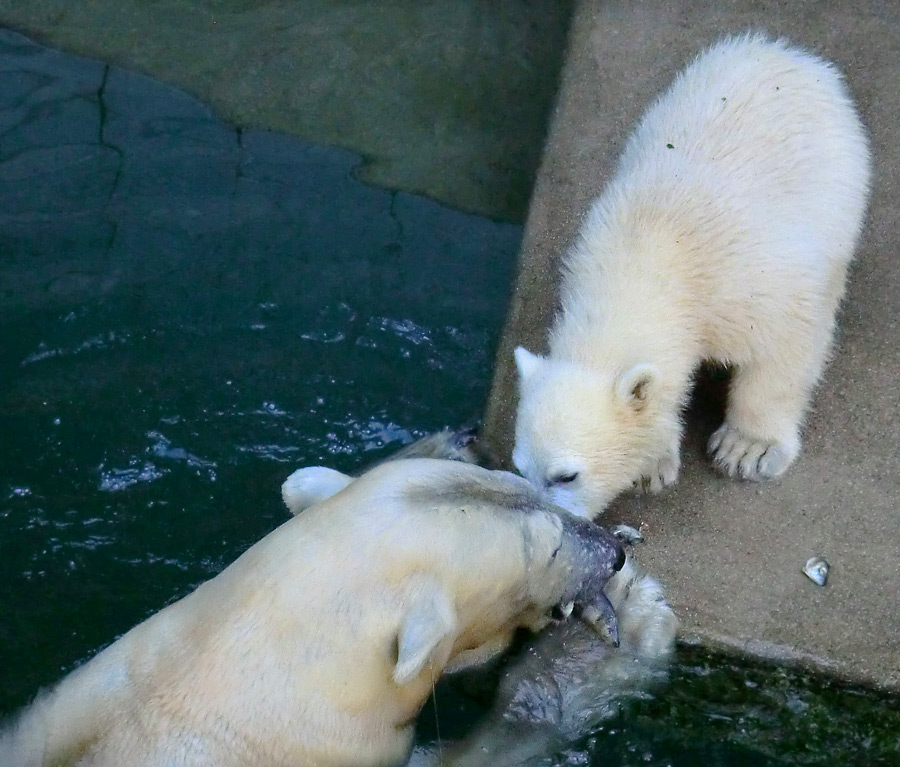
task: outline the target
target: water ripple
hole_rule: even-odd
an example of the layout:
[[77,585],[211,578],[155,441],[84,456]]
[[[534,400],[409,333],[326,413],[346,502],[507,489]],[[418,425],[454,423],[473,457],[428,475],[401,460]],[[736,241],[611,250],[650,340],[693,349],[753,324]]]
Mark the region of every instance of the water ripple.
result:
[[127,343],[129,338],[127,333],[110,331],[90,337],[69,349],[63,347],[49,348],[45,342],[39,343],[38,350],[27,356],[20,364],[23,367],[38,362],[54,358],[78,355],[88,351],[105,350],[112,346],[123,345]]
[[158,431],[150,431],[145,435],[154,442],[151,445],[148,449],[149,453],[158,457],[182,461],[186,462],[190,466],[200,468],[216,468],[216,462],[201,458],[180,447],[173,447],[171,441]]
[[380,329],[391,333],[418,346],[426,343],[430,344],[432,340],[432,335],[430,330],[420,325],[409,319],[397,319],[385,317],[373,318],[373,324]]
[[145,462],[141,467],[135,466],[124,469],[111,469],[103,471],[101,465],[101,479],[99,489],[105,492],[117,492],[142,482],[153,482],[168,473],[165,469],[160,469],[150,462]]
[[259,444],[257,445],[238,445],[237,450],[242,453],[254,455],[264,459],[281,463],[293,462],[297,453],[301,452],[301,448],[296,446],[270,445]]

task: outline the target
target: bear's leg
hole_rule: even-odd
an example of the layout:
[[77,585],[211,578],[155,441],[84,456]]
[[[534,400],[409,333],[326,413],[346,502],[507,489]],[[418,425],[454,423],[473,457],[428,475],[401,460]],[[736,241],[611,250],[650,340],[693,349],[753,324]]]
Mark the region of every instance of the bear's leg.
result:
[[628,557],[625,566],[613,576],[605,588],[619,619],[619,638],[624,653],[629,656],[636,655],[644,660],[656,661],[665,659],[674,650],[678,621],[665,599],[663,590],[659,583],[634,565],[632,558]]
[[663,455],[644,472],[640,479],[634,481],[634,487],[644,492],[657,493],[676,483],[680,468],[680,433]]
[[830,339],[830,332],[811,345],[811,353],[797,355],[790,359],[785,356],[775,360],[758,360],[735,369],[730,387],[725,422],[710,438],[708,448],[716,468],[724,474],[750,480],[772,479],[781,476],[796,458],[800,448],[800,427],[814,387],[820,376],[825,360]]
[[839,264],[830,274],[818,316],[809,318],[810,335],[799,333],[791,337],[790,349],[784,349],[784,343],[771,347],[772,353],[735,368],[729,391],[725,422],[710,438],[708,448],[715,467],[723,473],[749,480],[773,479],[782,475],[796,458],[800,449],[800,428],[814,389],[822,374],[832,346],[836,324],[836,313],[844,290],[846,264]]

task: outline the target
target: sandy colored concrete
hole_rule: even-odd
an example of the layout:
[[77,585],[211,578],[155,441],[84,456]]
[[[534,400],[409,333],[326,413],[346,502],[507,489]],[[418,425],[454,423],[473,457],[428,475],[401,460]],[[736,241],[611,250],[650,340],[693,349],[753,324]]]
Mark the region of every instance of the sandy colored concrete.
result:
[[244,128],[269,129],[292,134],[307,140],[346,148],[365,156],[355,175],[366,183],[427,195],[458,209],[509,221],[523,221],[543,142],[548,109],[555,94],[572,0],[506,0],[497,3],[466,0],[183,0],[0,0],[0,25],[23,32],[45,44],[141,72],[185,90],[211,106],[220,118]]
[[[609,176],[628,132],[651,100],[697,51],[724,34],[753,28],[788,37],[835,61],[845,74],[871,134],[875,157],[875,183],[870,213],[843,312],[836,355],[815,398],[800,460],[781,481],[764,484],[741,483],[716,476],[703,453],[705,442],[722,417],[723,381],[706,381],[698,389],[688,424],[680,485],[660,495],[620,498],[604,519],[648,526],[648,540],[639,551],[640,562],[665,582],[683,623],[683,638],[770,658],[784,658],[882,688],[900,690],[900,383],[900,343],[900,264],[897,260],[900,211],[900,6],[892,0],[846,3],[836,0],[791,2],[582,0],[575,11],[563,79],[528,219],[520,267],[486,418],[486,432],[495,450],[508,459],[516,397],[512,349],[520,343],[536,351],[545,351],[545,330],[556,303],[556,264],[590,202]],[[824,555],[833,566],[826,588],[818,588],[800,572],[811,555]]]

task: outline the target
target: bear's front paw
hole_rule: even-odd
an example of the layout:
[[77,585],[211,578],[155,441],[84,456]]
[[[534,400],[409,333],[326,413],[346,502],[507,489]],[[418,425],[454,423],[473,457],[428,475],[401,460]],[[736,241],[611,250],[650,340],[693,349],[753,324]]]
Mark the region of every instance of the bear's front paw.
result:
[[714,467],[722,473],[732,477],[755,481],[777,478],[783,474],[799,453],[799,446],[786,442],[751,438],[726,422],[710,438],[708,448]]
[[678,478],[680,467],[680,454],[676,451],[669,451],[657,461],[655,465],[650,470],[634,483],[635,487],[645,492],[656,493],[676,483]]
[[623,640],[628,647],[640,657],[649,660],[661,660],[670,655],[674,649],[678,625],[678,620],[673,611],[666,601],[661,586],[652,578],[645,575],[637,581],[629,592],[622,622],[625,633]]

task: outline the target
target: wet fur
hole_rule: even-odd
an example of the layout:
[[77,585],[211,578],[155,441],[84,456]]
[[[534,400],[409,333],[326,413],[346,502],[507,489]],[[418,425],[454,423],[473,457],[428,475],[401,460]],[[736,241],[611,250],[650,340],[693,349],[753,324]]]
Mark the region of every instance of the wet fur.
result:
[[[566,596],[579,576],[576,561],[558,556],[566,524],[557,512],[532,506],[533,493],[521,479],[457,462],[415,459],[382,465],[275,530],[217,576],[130,631],[39,698],[0,733],[0,763],[5,767],[258,767],[342,767],[401,763],[410,748],[416,716],[445,667],[465,667],[506,648],[518,627],[541,628],[550,609]],[[487,474],[500,487],[511,480],[511,492],[465,494],[465,487],[482,485]]]
[[[436,749],[424,749],[416,751],[408,767],[512,767],[539,759],[590,732],[597,724],[616,715],[627,700],[646,694],[647,690],[663,682],[674,650],[678,621],[657,581],[641,570],[630,555],[621,570],[613,575],[604,589],[618,617],[619,648],[602,640],[595,631],[578,621],[565,621],[550,627],[524,645],[505,671],[495,703],[485,721],[465,740]],[[537,495],[527,486],[495,502],[514,513],[531,506]],[[409,490],[415,495],[429,488],[453,506],[452,498],[461,499],[461,488],[451,483],[442,487],[428,480]],[[290,479],[285,484],[285,501],[291,509],[291,488],[297,484]],[[469,657],[470,664],[488,659],[490,652],[478,657]],[[387,460],[403,459],[408,453],[399,452]],[[302,476],[310,469],[300,469],[294,474]],[[453,444],[445,435],[438,442]],[[429,455],[441,458],[440,450]],[[434,444],[429,436],[429,451]]]
[[[475,428],[457,430],[444,429],[421,438],[403,447],[386,458],[369,466],[367,471],[388,461],[413,458],[436,458],[485,466],[486,454],[481,442],[477,440]],[[326,499],[348,485],[356,475],[346,475],[326,467],[317,466],[305,468],[292,474],[284,484],[282,490],[283,499],[291,514],[296,514]]]
[[453,745],[418,750],[408,767],[517,767],[524,764],[537,764],[563,750],[620,713],[629,700],[641,698],[666,681],[669,662],[673,654],[678,623],[658,582],[639,569],[630,557],[624,568],[611,580],[606,590],[619,618],[620,648],[613,648],[576,620],[554,625],[526,644],[503,672],[496,699],[488,715],[468,737]]

